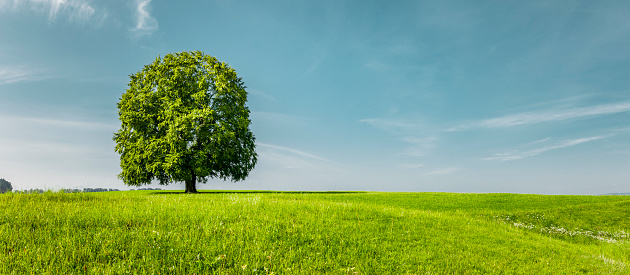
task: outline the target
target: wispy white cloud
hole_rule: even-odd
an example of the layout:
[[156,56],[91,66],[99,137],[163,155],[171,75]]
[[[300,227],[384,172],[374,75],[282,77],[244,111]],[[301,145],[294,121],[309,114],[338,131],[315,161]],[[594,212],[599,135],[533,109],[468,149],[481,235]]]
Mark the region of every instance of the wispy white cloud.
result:
[[[586,118],[630,112],[630,101],[621,102],[588,106],[584,107],[566,108],[528,112],[523,112],[479,121],[475,121],[454,127],[433,130],[439,132],[451,132],[482,128],[504,128],[525,125],[529,125],[557,121]],[[424,128],[422,123],[416,120],[383,118],[372,118],[360,120],[360,122],[394,133],[413,133]],[[572,97],[570,101],[576,101]]]
[[16,125],[28,125],[31,127],[51,127],[59,129],[70,129],[93,130],[100,130],[115,131],[119,124],[110,123],[92,122],[72,120],[68,120],[45,118],[14,117],[4,116],[0,116],[0,125],[5,125],[9,123]]
[[92,155],[103,155],[108,154],[100,150],[102,148],[95,147],[88,144],[79,144],[67,142],[38,140],[10,139],[4,139],[3,137],[0,147],[0,151],[3,156],[9,156],[16,157],[21,154],[27,154],[39,156],[39,157],[61,155],[65,156],[72,155],[81,155],[85,157]]
[[419,157],[424,156],[430,151],[436,147],[436,144],[439,139],[436,137],[428,137],[424,138],[412,137],[405,137],[401,139],[407,143],[411,144],[411,146],[407,147],[401,155],[406,155],[415,157]]
[[71,17],[70,18],[71,20],[75,20],[81,22],[85,22],[89,20],[95,13],[95,9],[93,8],[88,4],[84,2],[79,2],[77,6],[76,7],[76,11],[71,13]]
[[399,138],[399,140],[409,145],[402,151],[396,155],[404,155],[414,157],[419,157],[426,156],[431,151],[436,148],[439,141],[436,130],[432,129],[420,120],[410,120],[390,118],[372,118],[368,119],[363,119],[358,122],[364,123],[385,131]]
[[428,175],[444,175],[453,173],[461,169],[457,167],[446,167],[448,168],[444,168],[431,171],[425,174]]
[[309,153],[294,149],[286,147],[257,142],[256,145],[262,147],[274,149],[292,153],[293,154],[308,158],[314,160],[316,160],[330,163],[334,164],[338,164],[337,163],[331,160],[318,156]]
[[406,164],[402,164],[399,166],[405,169],[416,169],[424,167],[425,165],[421,163],[410,163]]
[[404,120],[396,119],[392,119],[375,118],[371,119],[364,119],[359,122],[365,123],[384,130],[389,131],[397,132],[404,131],[409,131],[418,128],[418,125]]
[[626,112],[630,112],[630,102],[622,102],[620,103],[605,104],[583,107],[558,110],[548,111],[520,113],[496,118],[494,118],[480,121],[452,128],[448,131],[458,131],[476,128],[501,128],[514,126],[535,124],[547,122],[567,120],[613,114]]
[[[506,153],[496,154],[492,157],[484,158],[484,160],[496,160],[505,161],[516,160],[534,156],[553,150],[575,146],[584,143],[588,142],[603,139],[608,137],[606,136],[594,136],[590,137],[568,140],[566,140],[556,144],[532,149],[528,150],[518,150]],[[528,144],[530,145],[543,143],[549,141],[549,138],[541,140]]]
[[158,20],[152,16],[150,12],[150,6],[151,0],[136,0],[136,12],[135,10],[136,23],[135,27],[131,29],[135,36],[139,37],[140,36],[150,35],[159,29]]
[[0,11],[5,11],[16,12],[24,9],[38,12],[43,14],[47,14],[49,23],[53,23],[60,17],[66,18],[69,21],[84,24],[95,18],[101,18],[97,22],[102,24],[102,19],[108,14],[104,11],[97,15],[96,9],[92,6],[90,1],[80,0],[12,0],[14,1],[4,0],[0,2]]
[[313,57],[314,59],[309,67],[302,74],[299,78],[300,79],[304,79],[306,78],[321,67],[322,62],[327,58],[327,53],[322,53],[324,54],[320,54]]
[[429,126],[420,119],[379,118],[361,119],[359,122],[367,124],[390,133],[391,134],[398,137],[399,140],[409,145],[401,152],[397,155],[404,155],[414,157],[426,156],[431,151],[437,147],[437,143],[439,142],[438,131]]
[[274,96],[264,92],[254,89],[250,89],[252,88],[248,89],[247,90],[249,94],[262,98],[263,98],[268,101],[276,103],[278,101]]
[[305,124],[304,118],[296,116],[279,113],[271,112],[251,112],[251,118],[254,120],[261,120],[265,122],[277,124],[290,125],[297,126]]
[[26,81],[36,81],[45,79],[50,77],[45,70],[41,69],[35,69],[16,66],[11,67],[0,67],[0,85]]
[[548,137],[546,138],[542,138],[544,139],[537,140],[533,142],[529,143],[529,145],[532,145],[546,142],[550,140],[551,138],[552,137]]

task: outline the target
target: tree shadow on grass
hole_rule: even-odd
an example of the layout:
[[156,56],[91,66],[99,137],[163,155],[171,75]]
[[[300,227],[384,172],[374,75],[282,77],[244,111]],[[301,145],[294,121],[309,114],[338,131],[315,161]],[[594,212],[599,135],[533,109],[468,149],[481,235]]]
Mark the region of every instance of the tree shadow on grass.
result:
[[[260,190],[199,190],[198,195],[228,194],[262,194],[266,193],[273,194],[345,194],[368,193],[365,191],[282,191]],[[153,191],[148,194],[155,195],[163,195],[182,194],[186,194],[184,190],[180,191]]]

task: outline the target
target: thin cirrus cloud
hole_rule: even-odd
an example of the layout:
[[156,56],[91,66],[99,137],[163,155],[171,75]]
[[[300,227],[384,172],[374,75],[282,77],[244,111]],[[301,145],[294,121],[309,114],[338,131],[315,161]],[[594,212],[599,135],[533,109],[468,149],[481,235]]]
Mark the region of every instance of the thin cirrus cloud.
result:
[[[7,11],[16,12],[24,9],[47,14],[49,23],[55,22],[58,18],[62,17],[71,22],[86,23],[94,18],[97,13],[95,8],[88,1],[80,0],[16,0],[10,1],[6,0],[4,1],[0,1],[0,11]],[[107,16],[107,12],[102,12],[100,15],[101,19]]]
[[325,162],[333,164],[337,164],[337,163],[331,160],[321,157],[308,153],[290,148],[280,146],[257,142],[256,145],[262,147],[289,152],[293,154],[297,155],[311,159]]
[[51,127],[57,129],[76,129],[88,131],[102,130],[107,131],[114,131],[118,125],[113,123],[106,123],[83,121],[69,120],[45,118],[16,117],[0,116],[0,125],[5,126],[12,124],[17,128],[27,128],[40,129],[44,127]]
[[[508,161],[522,159],[539,155],[546,152],[557,149],[566,148],[578,145],[584,143],[588,142],[603,139],[608,137],[606,136],[592,136],[594,137],[589,137],[570,140],[566,140],[558,144],[541,147],[529,150],[521,151],[515,151],[507,153],[497,154],[492,157],[484,158],[484,160],[491,160]],[[530,144],[537,144],[545,142],[549,140],[548,138]]]
[[[93,25],[101,26],[104,22],[108,15],[106,8],[97,8],[91,3],[94,1],[82,0],[0,0],[0,12],[13,12],[34,11],[34,12],[47,15],[49,23],[53,23],[62,18],[74,23],[85,24],[89,23]],[[135,24],[130,30],[134,37],[138,37],[150,35],[159,29],[158,21],[151,13],[151,0],[135,0],[134,13]]]
[[0,68],[0,85],[28,81],[36,81],[45,79],[50,77],[45,70],[41,69],[35,69],[23,67],[15,66]]
[[279,113],[271,112],[251,112],[252,119],[257,120],[263,121],[269,123],[298,126],[305,124],[305,118],[300,117],[296,116]]
[[[103,141],[107,141],[116,128],[116,124],[88,121],[83,121],[49,118],[27,117],[20,117],[0,115],[0,129],[4,130],[3,135],[0,135],[0,156],[5,156],[5,162],[14,164],[17,160],[34,162],[43,158],[62,159],[70,155],[74,157],[90,158],[106,156],[111,159],[113,151],[109,143],[97,143]],[[100,141],[93,140],[97,136]]]
[[372,119],[363,119],[358,122],[365,123],[378,128],[391,132],[398,132],[403,131],[403,132],[412,130],[418,128],[418,125],[406,121],[393,119],[370,118]]
[[401,139],[412,146],[407,147],[401,155],[406,155],[416,157],[426,156],[425,155],[436,147],[436,143],[440,140],[436,137],[428,137],[424,138],[412,137],[405,137]]
[[446,167],[448,168],[444,168],[431,171],[425,174],[428,175],[446,175],[451,174],[461,169],[457,167]]
[[401,164],[400,167],[406,169],[416,169],[424,167],[425,165],[421,163],[408,163],[404,164]]
[[358,121],[397,135],[402,135],[401,141],[402,141],[410,145],[399,155],[405,155],[415,157],[425,156],[436,147],[439,140],[438,136],[434,135],[422,137],[417,137],[416,133],[419,129],[424,128],[421,123],[415,123],[408,121],[396,119],[390,119],[372,118],[370,119],[365,119]]
[[[530,112],[519,113],[510,115],[473,122],[446,129],[445,132],[454,132],[482,128],[490,129],[511,127],[515,126],[528,125],[557,121],[585,118],[607,115],[630,112],[630,101],[623,102],[597,105],[548,111]],[[360,122],[394,133],[399,133],[412,132],[420,128],[420,125],[407,120],[393,119],[372,118],[360,120]]]
[[135,27],[131,29],[132,33],[137,37],[142,36],[149,35],[153,33],[159,29],[158,20],[150,14],[150,6],[151,0],[137,0],[136,3],[135,18],[136,16],[136,23]]
[[495,118],[484,120],[466,125],[455,127],[448,130],[450,131],[457,131],[466,130],[474,128],[502,128],[522,125],[526,125],[565,120],[583,118],[620,113],[630,112],[630,102],[623,102],[619,103],[606,104],[552,111],[534,112],[522,113]]

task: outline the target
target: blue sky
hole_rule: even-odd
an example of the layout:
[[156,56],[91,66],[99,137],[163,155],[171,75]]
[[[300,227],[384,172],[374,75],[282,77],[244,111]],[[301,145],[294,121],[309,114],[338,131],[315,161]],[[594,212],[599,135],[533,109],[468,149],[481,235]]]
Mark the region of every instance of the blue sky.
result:
[[[128,84],[129,76],[166,53],[200,50],[227,63],[237,71],[248,87],[252,129],[257,139],[258,165],[247,180],[235,183],[212,180],[199,189],[342,190],[493,192],[557,194],[598,194],[630,191],[630,1],[216,1],[180,1],[0,0],[0,176],[12,182],[15,189],[104,187],[127,189],[116,177],[120,170],[111,135],[119,128],[116,104]],[[179,183],[165,188],[184,188]]]

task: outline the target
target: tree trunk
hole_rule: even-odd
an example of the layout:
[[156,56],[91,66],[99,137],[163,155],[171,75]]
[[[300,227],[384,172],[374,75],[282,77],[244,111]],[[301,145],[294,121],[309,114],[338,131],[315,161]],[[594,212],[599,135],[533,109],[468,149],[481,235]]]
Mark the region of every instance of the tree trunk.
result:
[[195,171],[191,171],[191,179],[186,180],[185,183],[186,188],[185,193],[198,193],[196,187],[196,176],[194,172]]

